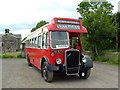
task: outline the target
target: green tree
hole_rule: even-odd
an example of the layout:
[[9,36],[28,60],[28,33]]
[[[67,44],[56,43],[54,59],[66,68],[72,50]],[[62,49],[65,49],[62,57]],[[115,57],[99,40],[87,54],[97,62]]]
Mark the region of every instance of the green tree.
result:
[[43,20],[39,22],[38,22],[36,26],[32,28],[31,32],[32,32],[46,24],[47,24],[49,23]]
[[113,20],[116,24],[117,23],[116,36],[116,43],[118,43],[118,47],[116,44],[116,48],[120,51],[120,12],[118,12],[113,15]]
[[85,41],[83,42],[88,44],[85,44],[87,49],[92,50],[94,54],[95,57],[101,55],[103,50],[104,50],[115,47],[115,44],[113,44],[113,39],[115,36],[115,32],[116,26],[112,21],[112,13],[113,5],[107,2],[108,1],[100,2],[92,2],[92,0],[90,2],[86,0],[83,1],[78,5],[77,12],[79,12],[83,18],[83,25],[87,28],[88,32],[87,41],[86,43]]

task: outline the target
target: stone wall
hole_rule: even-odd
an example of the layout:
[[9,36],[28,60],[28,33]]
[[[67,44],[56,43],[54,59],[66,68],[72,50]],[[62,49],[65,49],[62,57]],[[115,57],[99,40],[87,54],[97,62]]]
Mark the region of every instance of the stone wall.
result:
[[18,42],[16,37],[12,35],[8,34],[6,34],[2,36],[2,51],[3,53],[8,52],[15,52],[16,51],[18,46],[17,45]]

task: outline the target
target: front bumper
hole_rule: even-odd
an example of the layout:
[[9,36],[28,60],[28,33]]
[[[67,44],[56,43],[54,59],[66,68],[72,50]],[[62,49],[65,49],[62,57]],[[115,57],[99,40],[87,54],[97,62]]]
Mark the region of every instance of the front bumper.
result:
[[[66,71],[66,70],[65,66],[61,65],[55,65],[47,64],[49,72],[50,71],[55,71],[62,72]],[[79,66],[79,70],[82,70],[86,68],[93,68],[93,64],[89,62],[87,63],[83,63],[80,65]]]

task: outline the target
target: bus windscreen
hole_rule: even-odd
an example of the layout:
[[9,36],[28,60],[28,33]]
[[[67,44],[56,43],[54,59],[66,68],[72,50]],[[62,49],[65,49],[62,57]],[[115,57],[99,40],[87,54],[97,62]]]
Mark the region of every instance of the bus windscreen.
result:
[[68,38],[68,32],[63,32],[55,31],[51,31],[51,35],[50,33],[51,37],[50,35],[51,39],[51,47],[54,48],[68,48],[69,47]]

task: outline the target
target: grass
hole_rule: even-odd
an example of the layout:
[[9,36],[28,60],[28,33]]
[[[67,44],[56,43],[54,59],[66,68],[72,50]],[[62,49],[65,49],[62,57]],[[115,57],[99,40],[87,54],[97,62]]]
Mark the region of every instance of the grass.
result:
[[10,52],[6,53],[2,53],[0,54],[0,58],[22,58],[21,52]]
[[119,65],[120,66],[119,60],[118,59],[120,56],[119,54],[120,54],[120,53],[118,53],[114,54],[111,52],[106,54],[105,54],[96,58],[95,61],[103,62],[114,65]]
[[116,52],[118,50],[114,49],[107,49],[109,50],[104,50],[104,52]]
[[105,50],[102,55],[98,56],[99,57],[94,57],[93,53],[91,52],[86,52],[87,56],[88,55],[95,61],[106,63],[118,66],[120,66],[120,52],[116,52],[116,50],[115,49],[111,49],[109,50]]

